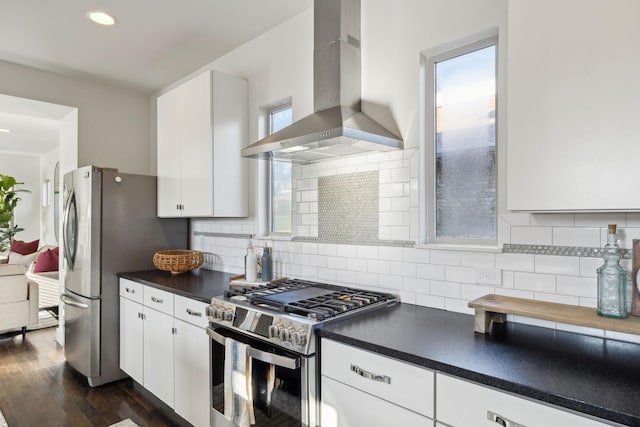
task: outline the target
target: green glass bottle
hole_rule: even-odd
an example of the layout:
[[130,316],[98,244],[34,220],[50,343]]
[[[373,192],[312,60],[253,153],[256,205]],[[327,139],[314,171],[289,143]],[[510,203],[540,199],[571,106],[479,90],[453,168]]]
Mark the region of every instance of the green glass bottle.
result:
[[626,318],[628,315],[627,311],[626,282],[627,273],[620,265],[621,253],[616,241],[616,224],[609,224],[608,229],[608,237],[606,246],[604,247],[603,256],[605,263],[597,269],[597,281],[598,285],[597,306],[597,314],[600,316],[614,318]]

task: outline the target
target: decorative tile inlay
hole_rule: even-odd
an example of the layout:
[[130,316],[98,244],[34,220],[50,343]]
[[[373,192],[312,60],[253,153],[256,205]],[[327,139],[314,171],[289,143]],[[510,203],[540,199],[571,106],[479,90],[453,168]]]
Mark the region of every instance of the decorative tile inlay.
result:
[[378,171],[368,171],[368,172],[345,174],[322,177],[318,177],[318,240],[340,244],[361,244],[366,245],[378,242],[379,222],[379,186]]
[[375,240],[363,243],[357,242],[339,242],[312,237],[293,237],[292,241],[298,242],[309,243],[327,243],[342,244],[351,245],[374,246],[397,247],[405,247],[410,248],[415,247],[416,243],[414,241],[398,240]]
[[[503,253],[514,253],[525,254],[544,255],[567,256],[576,256],[585,257],[602,258],[602,248],[592,247],[560,246],[546,245],[503,244]],[[630,259],[632,255],[632,250],[628,249],[621,249],[622,258]]]

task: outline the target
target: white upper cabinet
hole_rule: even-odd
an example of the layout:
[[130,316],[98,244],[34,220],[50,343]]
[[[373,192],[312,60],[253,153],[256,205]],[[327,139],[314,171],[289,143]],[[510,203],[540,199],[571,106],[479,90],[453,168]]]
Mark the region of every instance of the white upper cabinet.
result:
[[247,84],[245,80],[214,71],[207,71],[157,98],[158,217],[248,217],[247,160],[241,157],[241,149],[248,143],[248,101]]
[[507,112],[507,206],[509,210],[540,211],[608,211],[640,209],[640,193],[633,188],[640,179],[640,51],[637,44],[640,40],[640,2],[636,0],[619,0],[612,2],[601,0],[545,0],[531,1],[518,0],[509,2]]

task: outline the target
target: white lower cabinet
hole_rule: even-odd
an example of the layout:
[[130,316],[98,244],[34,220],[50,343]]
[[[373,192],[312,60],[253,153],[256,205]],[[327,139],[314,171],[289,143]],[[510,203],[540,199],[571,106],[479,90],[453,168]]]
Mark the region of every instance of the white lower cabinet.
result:
[[174,356],[173,317],[153,309],[144,306],[143,360],[144,387],[173,409],[174,407]]
[[397,425],[406,426],[433,426],[434,375],[432,371],[330,340],[321,339],[321,423],[322,427],[381,426]]
[[531,400],[444,374],[439,373],[375,353],[324,338],[321,341],[321,401],[320,414],[322,427],[383,426],[490,427],[601,427],[618,425]]
[[197,427],[209,426],[209,339],[205,330],[207,324],[206,311],[207,304],[124,279],[120,279],[120,368],[166,404],[187,421]]
[[141,317],[143,310],[143,305],[124,297],[120,297],[120,368],[136,381],[141,384],[143,383],[143,343],[142,339],[143,335],[143,321]]
[[468,427],[496,427],[501,425],[508,427],[596,427],[612,425],[567,411],[538,403],[500,391],[439,373],[436,376],[436,406],[437,426]]
[[393,426],[433,426],[433,421],[428,418],[384,400],[327,377],[322,376],[321,426],[328,427]]
[[209,426],[210,409],[209,394],[209,340],[204,329],[176,319],[175,324],[176,332],[174,341],[175,347],[175,406],[173,410],[195,426]]

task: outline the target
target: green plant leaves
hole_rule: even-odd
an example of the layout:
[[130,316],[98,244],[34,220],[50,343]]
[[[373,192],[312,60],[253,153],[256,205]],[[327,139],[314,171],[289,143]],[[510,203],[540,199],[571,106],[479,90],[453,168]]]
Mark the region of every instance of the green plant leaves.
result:
[[13,212],[18,203],[21,199],[17,196],[19,192],[31,192],[25,189],[16,189],[14,186],[24,184],[19,182],[12,176],[0,174],[0,253],[7,250],[16,234],[24,229],[17,226],[12,223],[13,216]]

